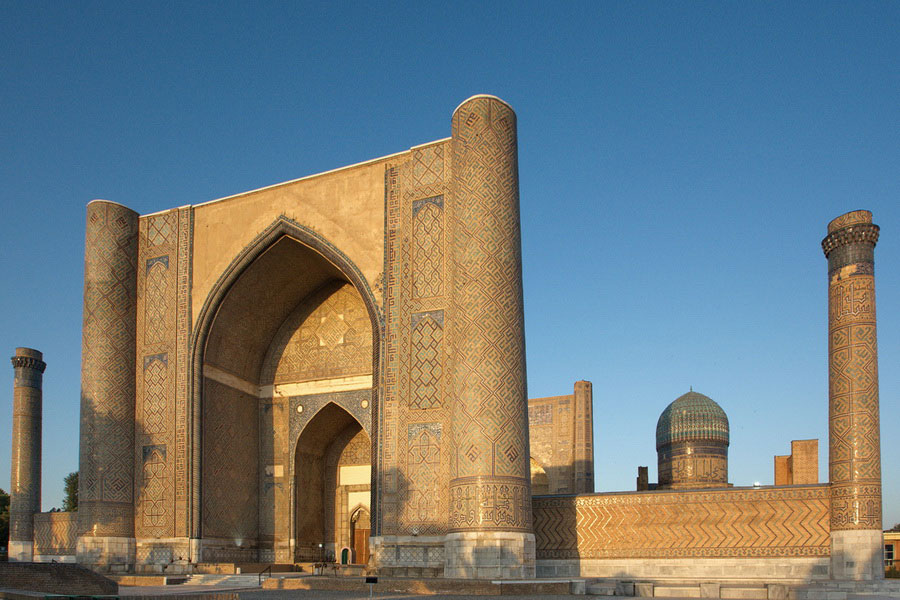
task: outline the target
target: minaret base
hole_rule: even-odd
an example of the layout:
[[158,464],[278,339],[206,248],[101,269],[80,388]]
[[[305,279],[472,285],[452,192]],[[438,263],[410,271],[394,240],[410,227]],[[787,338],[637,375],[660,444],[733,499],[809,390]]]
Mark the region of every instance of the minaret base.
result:
[[33,542],[29,541],[14,541],[10,540],[8,543],[8,562],[33,562]]
[[136,548],[135,538],[125,537],[104,537],[85,536],[77,538],[77,563],[96,571],[113,573],[134,571]]
[[445,553],[446,561],[445,578],[474,579],[535,579],[535,537],[532,533],[493,531],[475,531],[448,534],[445,538]]
[[883,555],[883,533],[879,530],[841,530],[831,532],[831,548],[832,578],[839,580],[875,580],[884,578]]

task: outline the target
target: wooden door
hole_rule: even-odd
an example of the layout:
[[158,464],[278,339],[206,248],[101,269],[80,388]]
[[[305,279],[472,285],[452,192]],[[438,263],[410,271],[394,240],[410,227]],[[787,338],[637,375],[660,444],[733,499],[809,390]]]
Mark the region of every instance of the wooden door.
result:
[[370,529],[355,529],[354,532],[353,546],[355,557],[354,562],[358,564],[367,564],[369,555],[369,543]]

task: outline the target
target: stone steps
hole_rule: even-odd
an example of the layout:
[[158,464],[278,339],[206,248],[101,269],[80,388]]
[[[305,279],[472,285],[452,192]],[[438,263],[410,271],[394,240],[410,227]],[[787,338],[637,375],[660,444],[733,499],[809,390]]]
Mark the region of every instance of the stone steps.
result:
[[[260,587],[260,575],[256,573],[250,574],[195,574],[188,577],[183,585],[197,585],[221,587]],[[267,579],[269,575],[262,575],[262,582]]]
[[656,580],[652,581],[604,579],[588,581],[585,592],[589,595],[606,596],[662,597],[667,598],[719,598],[727,600],[788,600],[787,591],[790,585],[783,582],[773,583],[754,580],[733,580],[719,581],[697,580]]

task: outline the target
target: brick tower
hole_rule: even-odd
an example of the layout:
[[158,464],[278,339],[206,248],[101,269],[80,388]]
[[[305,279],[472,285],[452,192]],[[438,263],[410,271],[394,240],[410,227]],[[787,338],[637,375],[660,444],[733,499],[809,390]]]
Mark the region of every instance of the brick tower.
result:
[[452,246],[453,289],[452,293],[454,370],[452,377],[454,455],[450,484],[450,520],[446,546],[446,577],[509,578],[535,577],[535,544],[532,528],[521,259],[517,149],[516,115],[506,102],[491,96],[475,96],[462,103],[452,115],[453,190],[454,194]]
[[837,579],[879,579],[883,577],[880,436],[874,269],[874,250],[879,234],[879,227],[872,223],[871,211],[859,210],[842,215],[831,222],[822,246],[828,261],[829,293],[829,468],[831,487],[832,576]]
[[138,234],[138,214],[120,204],[96,199],[87,205],[82,357],[79,497],[77,561],[99,570],[128,570],[133,565],[135,552],[133,495],[134,481],[134,449],[136,289]]
[[41,507],[41,452],[42,430],[42,375],[46,367],[40,351],[28,348],[17,348],[11,360],[14,368],[13,419],[10,491],[8,556],[10,561],[31,562],[33,558],[34,524],[34,513],[39,512]]

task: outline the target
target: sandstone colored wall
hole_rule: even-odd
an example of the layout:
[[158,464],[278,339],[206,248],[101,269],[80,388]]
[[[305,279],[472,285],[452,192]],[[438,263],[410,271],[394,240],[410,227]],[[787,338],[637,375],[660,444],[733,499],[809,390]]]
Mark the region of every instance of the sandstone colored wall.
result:
[[139,224],[139,242],[137,280],[137,345],[134,462],[136,562],[163,564],[188,556],[190,463],[189,453],[190,335],[192,324],[190,308],[193,211],[189,206],[141,217]]
[[818,439],[810,440],[792,440],[791,445],[792,451],[791,455],[774,457],[775,480],[775,486],[786,485],[806,485],[819,483],[818,476]]
[[533,499],[537,560],[640,559],[774,558],[810,557],[828,557],[830,553],[829,488],[824,485],[791,488],[731,489],[597,494]]
[[79,462],[78,561],[84,564],[107,565],[111,568],[130,568],[135,559],[134,536],[134,470],[136,351],[136,328],[139,215],[126,207],[109,201],[95,200],[88,204],[86,229],[81,394],[80,451]]
[[75,559],[77,540],[77,512],[47,512],[45,513],[35,513],[34,518],[35,536],[34,545],[35,562],[49,562],[53,560],[61,562],[67,558]]
[[594,493],[593,472],[592,395],[590,382],[580,381],[575,383],[575,393],[570,395],[529,399],[528,406],[531,458],[537,465],[532,464],[532,491],[534,495],[549,494]]
[[385,317],[384,368],[380,413],[377,434],[379,485],[376,490],[373,535],[398,536],[434,536],[446,533],[449,497],[446,491],[450,476],[452,454],[450,410],[449,288],[450,282],[449,234],[453,225],[448,215],[450,199],[450,147],[446,140],[413,148],[409,153],[396,156],[385,166],[383,182],[386,216],[384,313]]
[[224,199],[194,206],[194,229],[192,315],[196,319],[213,285],[232,260],[262,231],[282,215],[314,230],[346,254],[362,272],[374,291],[382,272],[384,261],[384,174],[386,158],[368,162],[232,196]]
[[[283,562],[294,560],[290,553],[291,527],[291,464],[298,438],[308,419],[327,403],[332,402],[346,410],[365,428],[367,441],[371,423],[371,408],[373,331],[366,308],[358,292],[349,283],[332,281],[303,300],[284,322],[274,337],[264,360],[259,381],[260,479],[260,558]],[[324,541],[334,541],[334,532],[325,534]],[[333,510],[333,506],[326,501],[325,510]],[[334,520],[326,517],[326,524]]]

